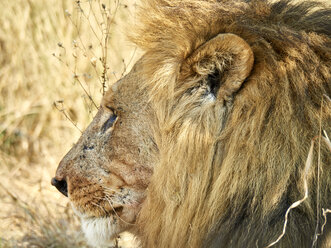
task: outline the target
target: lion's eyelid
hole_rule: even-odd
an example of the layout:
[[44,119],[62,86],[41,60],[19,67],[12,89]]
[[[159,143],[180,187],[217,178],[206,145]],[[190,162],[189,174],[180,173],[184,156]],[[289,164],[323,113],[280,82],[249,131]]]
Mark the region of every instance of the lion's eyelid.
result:
[[101,129],[102,133],[103,132],[107,131],[109,128],[113,127],[114,124],[117,118],[118,117],[114,114],[112,114],[102,126]]

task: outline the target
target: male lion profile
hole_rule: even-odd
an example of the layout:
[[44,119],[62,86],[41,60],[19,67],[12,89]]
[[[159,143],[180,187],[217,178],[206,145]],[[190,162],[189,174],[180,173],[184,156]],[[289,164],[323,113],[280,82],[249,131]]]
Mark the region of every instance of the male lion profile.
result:
[[[77,143],[61,161],[52,184],[69,198],[75,211],[81,218],[83,230],[91,244],[104,245],[122,231],[131,231],[138,237],[143,247],[265,247],[277,239],[282,232],[285,213],[289,206],[304,196],[304,182],[308,182],[308,198],[289,213],[285,234],[275,247],[311,247],[316,233],[320,233],[324,220],[321,209],[331,207],[331,155],[324,143],[315,152],[314,162],[309,171],[305,173],[305,165],[311,141],[320,135],[320,128],[331,134],[331,105],[327,98],[331,96],[331,8],[315,2],[299,2],[283,1],[271,3],[260,0],[245,1],[189,0],[144,0],[141,5],[138,24],[131,39],[145,52],[129,74],[112,86],[105,95],[96,116]],[[315,244],[327,247],[326,238],[330,236],[330,220]]]

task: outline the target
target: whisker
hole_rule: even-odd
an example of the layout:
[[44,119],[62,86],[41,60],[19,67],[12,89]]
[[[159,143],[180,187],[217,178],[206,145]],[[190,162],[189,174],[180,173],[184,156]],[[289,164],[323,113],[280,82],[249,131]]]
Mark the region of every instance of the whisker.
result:
[[93,196],[93,199],[98,200],[103,200],[105,198],[101,197]]

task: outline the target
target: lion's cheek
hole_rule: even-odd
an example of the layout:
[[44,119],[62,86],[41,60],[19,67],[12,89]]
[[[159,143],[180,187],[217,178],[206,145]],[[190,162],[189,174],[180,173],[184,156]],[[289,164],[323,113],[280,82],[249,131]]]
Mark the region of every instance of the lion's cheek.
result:
[[121,220],[125,223],[129,225],[134,224],[136,220],[136,218],[139,212],[140,209],[141,208],[136,205],[132,205],[130,206],[126,206],[123,210],[123,211],[120,216]]

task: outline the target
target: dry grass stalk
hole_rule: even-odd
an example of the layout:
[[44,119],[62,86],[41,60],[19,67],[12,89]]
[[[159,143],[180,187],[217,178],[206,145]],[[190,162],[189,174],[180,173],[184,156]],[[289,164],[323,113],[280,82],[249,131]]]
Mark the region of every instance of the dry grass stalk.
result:
[[308,190],[307,177],[311,167],[313,159],[313,152],[315,139],[311,143],[311,144],[308,155],[305,165],[304,184],[304,191],[305,193],[303,198],[293,203],[287,210],[285,214],[285,218],[282,232],[280,236],[273,242],[268,245],[267,248],[270,247],[271,247],[279,242],[285,234],[288,220],[288,215],[291,210],[292,209],[297,207],[308,198]]
[[[318,154],[317,175],[317,203],[316,210],[317,208],[316,219],[316,227],[312,247],[315,247],[318,237],[318,236],[322,235],[327,219],[326,215],[331,210],[322,208],[324,219],[325,220],[321,228],[321,232],[318,232],[319,224],[320,208],[319,203],[320,199],[319,196],[320,166],[320,162],[321,142],[323,141],[331,152],[331,143],[325,130],[323,130],[324,138],[322,135],[322,127],[321,120],[319,124],[320,130],[320,135],[316,137],[312,140],[311,144],[305,165],[305,169],[303,185],[304,191],[304,197],[301,199],[293,203],[287,210],[285,214],[284,221],[283,229],[281,235],[273,242],[269,244],[266,248],[271,247],[279,242],[285,234],[287,225],[289,212],[293,209],[297,207],[308,198],[308,186],[307,179],[311,169],[313,161],[313,154],[315,141],[318,140]],[[329,97],[324,95],[321,102],[321,106],[320,119],[322,119],[322,110],[324,106],[324,99],[331,102]]]
[[327,222],[327,214],[330,213],[331,213],[331,209],[326,209],[322,208],[322,214],[324,218],[324,221],[321,227],[321,232],[317,235],[323,235],[324,229]]

